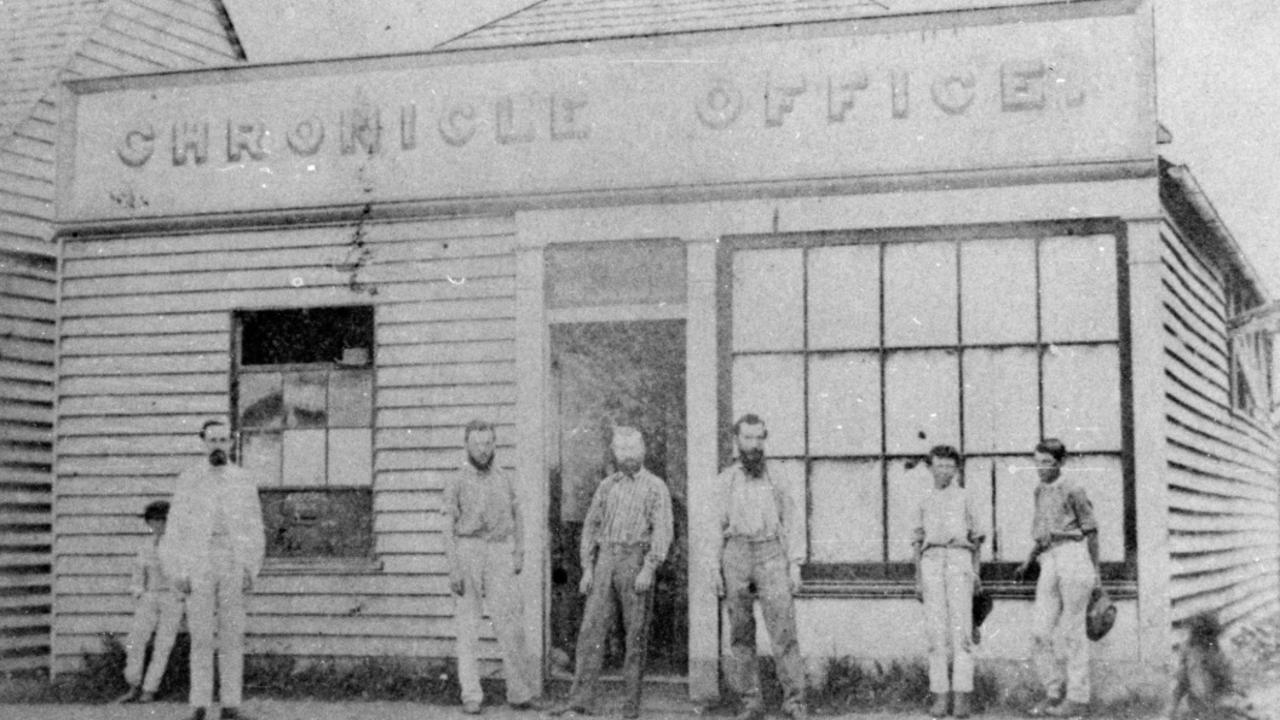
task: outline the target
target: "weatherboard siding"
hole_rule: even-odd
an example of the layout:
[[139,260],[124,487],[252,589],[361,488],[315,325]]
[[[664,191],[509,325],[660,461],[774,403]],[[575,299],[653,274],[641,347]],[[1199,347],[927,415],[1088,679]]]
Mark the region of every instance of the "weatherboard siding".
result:
[[1274,434],[1263,422],[1231,408],[1224,273],[1186,241],[1173,225],[1166,224],[1162,236],[1165,372],[1166,443],[1169,510],[1170,596],[1175,623],[1203,611],[1213,611],[1227,623],[1280,609],[1280,507]]
[[[265,573],[250,600],[249,652],[331,656],[390,655],[441,657],[453,655],[452,606],[441,539],[440,494],[444,475],[460,461],[463,426],[477,416],[497,423],[500,458],[514,461],[515,335],[514,226],[510,218],[477,218],[425,222],[76,241],[65,244],[55,543],[55,666],[74,668],[82,652],[99,648],[99,633],[125,633],[131,608],[127,592],[130,560],[146,536],[137,512],[149,501],[169,496],[174,475],[200,455],[195,433],[204,419],[230,413],[232,310],[373,304],[375,311],[374,531],[377,569],[335,574]],[[353,277],[350,268],[359,240],[367,256]]]

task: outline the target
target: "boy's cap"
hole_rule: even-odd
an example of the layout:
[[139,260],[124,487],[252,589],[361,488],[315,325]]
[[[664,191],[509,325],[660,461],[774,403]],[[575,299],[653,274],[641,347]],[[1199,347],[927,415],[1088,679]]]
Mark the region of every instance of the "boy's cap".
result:
[[165,501],[153,501],[146,506],[142,517],[144,521],[149,520],[166,520],[171,505]]

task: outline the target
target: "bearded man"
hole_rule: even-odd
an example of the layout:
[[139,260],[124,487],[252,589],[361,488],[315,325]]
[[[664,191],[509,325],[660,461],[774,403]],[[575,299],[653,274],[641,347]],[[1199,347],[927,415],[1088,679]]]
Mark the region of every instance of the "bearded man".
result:
[[764,421],[756,414],[745,414],[733,424],[738,459],[717,476],[720,514],[720,538],[718,569],[713,580],[717,595],[725,599],[731,630],[731,654],[726,671],[728,686],[738,695],[743,707],[736,720],[758,720],[764,716],[756,648],[756,628],[752,604],[758,600],[774,652],[777,676],[784,690],[783,711],[794,720],[806,718],[804,667],[798,645],[793,595],[801,585],[800,566],[804,558],[800,544],[793,541],[790,534],[798,528],[793,500],[769,469],[763,446],[768,433]]
[[178,475],[171,504],[167,528],[158,548],[161,565],[176,590],[184,595],[190,639],[190,703],[194,709],[191,720],[204,720],[212,699],[214,640],[216,630],[220,685],[221,719],[245,718],[241,713],[244,642],[246,618],[244,595],[251,590],[262,565],[266,543],[257,480],[251,473],[229,462],[233,436],[223,420],[208,420],[199,432],[207,456]]

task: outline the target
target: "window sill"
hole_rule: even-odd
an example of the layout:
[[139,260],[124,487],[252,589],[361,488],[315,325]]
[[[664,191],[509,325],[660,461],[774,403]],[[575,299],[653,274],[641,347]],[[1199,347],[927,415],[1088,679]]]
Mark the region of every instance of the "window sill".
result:
[[[915,600],[915,583],[908,581],[899,582],[880,580],[805,580],[796,597],[805,598],[887,599],[906,599]],[[1035,582],[1022,583],[986,581],[983,586],[995,599],[1033,600],[1035,595]],[[1128,600],[1138,598],[1136,581],[1126,580],[1108,580],[1103,584],[1112,600]]]
[[383,568],[382,560],[375,558],[268,558],[264,563],[261,574],[267,576],[298,575],[346,575],[375,574],[381,572]]

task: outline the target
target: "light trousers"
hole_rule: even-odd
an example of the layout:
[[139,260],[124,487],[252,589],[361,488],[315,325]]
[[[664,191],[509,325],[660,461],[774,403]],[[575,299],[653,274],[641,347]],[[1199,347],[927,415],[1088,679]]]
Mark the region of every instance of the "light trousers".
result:
[[483,619],[483,611],[487,610],[499,642],[508,703],[525,703],[535,696],[536,679],[533,662],[526,644],[520,589],[513,565],[513,542],[490,542],[475,538],[458,538],[456,551],[464,579],[464,593],[455,597],[456,647],[459,679],[463,702],[482,703],[483,696],[479,675],[477,653],[479,629]]
[[758,599],[775,658],[776,674],[784,692],[783,707],[790,711],[804,708],[805,675],[804,664],[799,651],[794,602],[791,592],[788,559],[779,540],[754,541],[731,538],[726,543],[721,567],[725,586],[725,602],[731,629],[731,656],[726,668],[726,682],[748,707],[758,708],[762,703],[756,645],[756,627],[753,605]]
[[934,693],[959,692],[968,693],[973,691],[974,664],[972,650],[972,603],[974,582],[972,550],[960,548],[935,547],[926,549],[921,556],[920,565],[928,654],[930,691]]
[[1048,696],[1052,698],[1062,698],[1064,685],[1066,700],[1079,703],[1088,703],[1091,693],[1090,682],[1089,643],[1086,633],[1086,615],[1088,604],[1096,579],[1086,541],[1060,543],[1039,555],[1040,575],[1037,583],[1033,617],[1033,654],[1038,676]]
[[220,687],[219,700],[222,707],[238,707],[242,700],[244,639],[246,619],[243,591],[245,568],[234,558],[230,548],[216,545],[211,550],[208,566],[191,577],[191,592],[187,599],[187,618],[191,643],[190,658],[190,704],[194,707],[208,707],[212,701],[212,687],[214,644],[216,631]]
[[[167,666],[183,614],[183,601],[181,595],[171,591],[146,591],[138,599],[130,630],[125,643],[126,654],[125,679],[130,686],[141,686],[143,691],[156,692]],[[147,643],[154,633],[154,638],[151,659],[144,678],[143,667]]]

